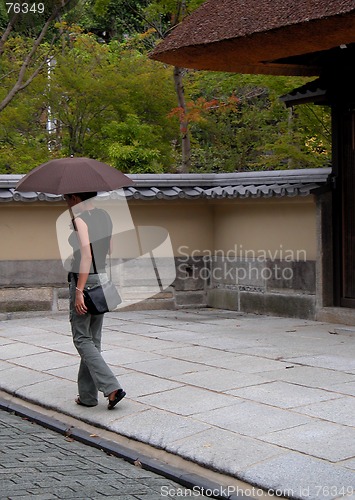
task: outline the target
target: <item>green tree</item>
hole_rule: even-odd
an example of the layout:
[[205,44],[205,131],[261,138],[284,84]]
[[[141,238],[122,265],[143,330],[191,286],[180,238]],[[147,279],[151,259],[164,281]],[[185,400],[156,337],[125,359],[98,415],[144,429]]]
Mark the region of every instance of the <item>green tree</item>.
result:
[[[88,0],[77,5],[63,16],[64,21],[51,24],[24,72],[22,83],[0,113],[0,172],[24,172],[52,157],[80,154],[106,161],[125,171],[143,172],[180,171],[214,172],[259,169],[297,168],[326,165],[330,157],[330,114],[326,107],[303,105],[287,110],[278,97],[304,83],[305,79],[203,72],[167,67],[149,60],[147,53],[173,26],[200,4],[203,0]],[[29,37],[28,26],[17,27],[5,35],[9,20],[0,8],[0,28],[2,35],[0,62],[0,102],[5,100],[18,83],[18,77],[36,39]],[[32,28],[38,35],[44,20],[38,21]],[[55,56],[48,75],[47,55]],[[179,126],[183,142],[179,142]],[[49,123],[54,127],[47,131]]]
[[298,105],[292,112],[285,108],[279,97],[305,82],[306,79],[203,72],[190,72],[185,87],[188,99],[195,101],[202,97],[209,99],[214,99],[218,102],[225,102],[232,94],[238,99],[234,110],[218,107],[210,110],[203,120],[198,121],[191,126],[193,149],[192,170],[228,171],[256,169],[299,168],[328,165],[330,157],[330,113],[328,109],[312,105]]
[[49,159],[48,142],[46,126],[46,108],[43,95],[45,91],[47,82],[44,76],[39,75],[31,85],[15,96],[10,105],[3,110],[0,115],[0,173],[4,174],[15,173],[22,173],[27,171],[41,163]]
[[[20,92],[16,92],[11,98],[11,105],[5,105],[0,113],[0,173],[19,173],[29,170],[48,158],[47,138],[45,114],[45,103],[43,95],[45,91],[47,82],[46,75],[39,73],[28,86],[24,87]],[[8,39],[1,58],[1,74],[0,101],[6,98],[10,89],[15,85],[18,73],[33,42],[27,38],[14,33]],[[41,53],[43,46],[37,52]]]
[[[120,37],[124,34],[127,47],[139,49],[145,54],[149,50],[172,29],[201,4],[204,0],[141,0],[137,2],[130,0],[119,1],[109,0],[96,0],[91,3],[92,10],[97,16],[98,12],[102,17],[101,24],[109,19],[109,24],[116,27],[113,34],[109,32],[110,36]],[[191,160],[191,148],[188,122],[180,121],[181,147],[181,165],[179,170],[183,172],[189,171]],[[176,66],[173,71],[174,86],[179,107],[186,109],[183,81],[185,70]]]
[[[48,104],[59,125],[57,147],[61,149],[62,154],[79,154],[117,163],[119,156],[119,146],[134,146],[134,151],[129,154],[146,158],[146,166],[155,169],[167,168],[171,162],[170,144],[177,126],[166,117],[173,103],[173,90],[170,84],[171,70],[155,63],[135,51],[126,51],[116,42],[101,44],[96,41],[94,36],[78,33],[73,37],[74,27],[66,27],[72,34],[70,44],[65,51],[58,54],[48,90]],[[134,132],[130,142],[125,140],[123,132],[131,127]],[[143,161],[137,160],[140,170]],[[157,152],[154,157],[152,150]]]
[[149,0],[137,0],[133,1],[125,0],[88,0],[84,5],[80,13],[80,17],[76,16],[76,23],[78,18],[80,19],[80,25],[87,31],[94,33],[107,42],[114,40],[122,41],[126,37],[142,32],[142,10],[149,4]]
[[163,168],[160,162],[161,158],[161,152],[158,147],[153,147],[156,142],[156,135],[154,127],[140,122],[139,118],[135,115],[128,115],[125,121],[120,123],[112,122],[105,128],[108,138],[108,152],[110,159],[116,167],[125,172],[134,173],[154,173],[163,172]]
[[[56,35],[49,44],[46,38],[55,19],[72,7],[77,0],[49,0],[42,2],[30,4],[24,2],[6,3],[6,13],[3,5],[0,11],[0,77],[2,84],[0,99],[0,112],[7,107],[18,93],[27,88],[40,73],[47,69],[47,63],[51,56],[51,51]],[[7,63],[12,57],[13,38],[18,39],[19,35],[24,40],[26,48],[22,53],[20,59],[16,53],[16,65],[8,67]]]
[[[144,11],[144,18],[155,31],[160,38],[165,38],[168,32],[181,22],[185,17],[203,3],[203,0],[153,0]],[[179,170],[182,172],[188,172],[191,167],[191,143],[188,123],[183,117],[180,121],[181,149],[181,166]],[[184,112],[182,116],[185,118],[187,109],[183,81],[185,72],[185,68],[174,67],[173,75],[174,81],[174,85],[177,97],[178,105]]]
[[[154,47],[157,42],[163,38],[187,15],[197,8],[204,0],[89,0],[86,4],[85,16],[79,23],[85,30],[89,29],[107,41],[114,39],[123,42],[126,48],[138,50],[145,54]],[[181,153],[181,163],[179,170],[183,172],[189,171],[191,160],[191,151],[190,136],[187,122],[180,121]],[[177,101],[179,107],[186,109],[183,81],[185,70],[176,66],[173,71],[173,78]]]

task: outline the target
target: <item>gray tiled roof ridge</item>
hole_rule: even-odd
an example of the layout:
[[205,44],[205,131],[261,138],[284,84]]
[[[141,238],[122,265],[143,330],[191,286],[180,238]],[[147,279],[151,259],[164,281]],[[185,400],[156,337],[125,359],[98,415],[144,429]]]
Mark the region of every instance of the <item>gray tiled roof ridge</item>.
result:
[[193,187],[200,186],[222,186],[260,184],[267,184],[272,183],[281,184],[293,182],[301,183],[308,182],[325,182],[332,170],[328,168],[318,168],[316,169],[304,169],[284,170],[262,171],[239,172],[229,173],[214,173],[169,174],[140,174],[130,175],[136,186],[185,186]]
[[[132,174],[128,176],[134,180],[135,184],[124,189],[126,200],[152,200],[199,199],[203,198],[208,199],[254,198],[307,196],[322,186],[326,185],[331,172],[329,168],[314,169],[240,172],[215,174]],[[22,175],[0,175],[0,202],[25,202],[44,201],[53,202],[62,200],[62,196],[38,192],[20,192],[16,191],[17,182],[21,179]],[[98,193],[101,198],[115,198],[120,195],[114,191],[110,193]]]
[[[159,174],[127,174],[135,183],[135,187],[182,187],[189,187],[208,186],[212,187],[221,186],[246,185],[284,184],[291,183],[325,183],[331,172],[331,168],[325,167],[323,168],[293,169],[291,170],[274,170],[226,173],[196,173],[174,174],[169,173]],[[19,174],[2,174],[0,177],[0,188],[14,188],[23,175]]]

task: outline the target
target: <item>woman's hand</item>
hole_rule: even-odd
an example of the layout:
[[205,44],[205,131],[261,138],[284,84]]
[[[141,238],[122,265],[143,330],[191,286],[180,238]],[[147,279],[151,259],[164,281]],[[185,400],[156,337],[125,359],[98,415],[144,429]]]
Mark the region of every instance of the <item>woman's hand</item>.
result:
[[86,314],[87,312],[87,308],[84,301],[84,295],[82,291],[78,289],[76,289],[75,303],[75,307],[77,314],[82,315]]

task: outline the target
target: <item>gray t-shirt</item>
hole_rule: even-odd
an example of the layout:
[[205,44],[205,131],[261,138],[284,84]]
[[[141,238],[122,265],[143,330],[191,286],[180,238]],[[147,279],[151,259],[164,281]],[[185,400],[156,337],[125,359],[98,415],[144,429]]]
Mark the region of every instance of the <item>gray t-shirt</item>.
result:
[[[76,217],[76,219],[80,218],[87,224],[89,237],[93,254],[93,260],[96,265],[96,270],[93,262],[90,269],[90,275],[96,272],[101,273],[105,272],[106,262],[106,257],[109,252],[111,236],[112,236],[112,222],[108,213],[104,209],[93,208],[95,209],[85,211]],[[80,263],[81,257],[79,241],[75,229],[69,237],[69,242],[73,249],[73,259],[71,269],[73,273],[79,273]]]

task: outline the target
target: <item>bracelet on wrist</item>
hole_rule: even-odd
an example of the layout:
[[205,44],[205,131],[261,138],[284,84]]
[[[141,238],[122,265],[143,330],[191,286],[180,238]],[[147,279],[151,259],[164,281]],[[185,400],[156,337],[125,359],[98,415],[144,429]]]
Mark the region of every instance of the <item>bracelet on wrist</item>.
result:
[[83,290],[82,290],[77,287],[76,286],[76,291],[78,291],[83,294]]

